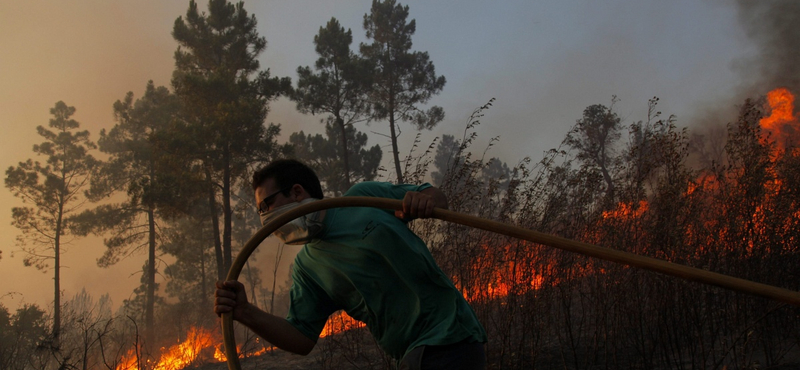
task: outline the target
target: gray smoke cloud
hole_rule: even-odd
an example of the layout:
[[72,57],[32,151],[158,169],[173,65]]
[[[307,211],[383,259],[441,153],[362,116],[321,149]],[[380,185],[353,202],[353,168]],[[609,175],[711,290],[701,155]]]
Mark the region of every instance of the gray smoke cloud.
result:
[[743,71],[748,90],[744,93],[762,95],[777,87],[786,87],[796,94],[800,91],[800,21],[800,1],[794,0],[738,0],[739,19],[746,34],[755,44],[759,55],[747,62]]
[[724,136],[726,124],[735,121],[739,113],[739,108],[746,99],[758,99],[765,96],[769,91],[781,87],[787,88],[795,95],[800,94],[800,26],[797,21],[800,20],[800,0],[737,0],[736,4],[739,22],[744,34],[753,47],[753,53],[733,62],[732,68],[738,73],[740,81],[739,87],[724,99],[711,104],[693,114],[693,118],[690,123],[693,128],[694,141],[693,145],[699,154],[699,161],[703,166],[712,161],[723,162],[724,140],[717,139]]

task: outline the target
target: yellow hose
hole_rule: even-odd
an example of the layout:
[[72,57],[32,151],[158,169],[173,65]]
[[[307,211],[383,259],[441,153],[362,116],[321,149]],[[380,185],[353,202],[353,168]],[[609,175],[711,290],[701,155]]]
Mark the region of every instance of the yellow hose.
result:
[[[685,279],[767,298],[800,307],[800,292],[785,289],[657,259],[602,247],[542,233],[473,216],[435,208],[433,214],[433,218],[489,231],[605,260],[637,267]],[[403,203],[399,200],[370,197],[340,197],[321,200],[296,207],[276,217],[261,228],[245,245],[233,263],[226,279],[237,280],[246,261],[258,245],[276,230],[293,219],[312,212],[331,208],[354,207],[371,207],[395,210],[400,210]],[[232,314],[222,314],[222,331],[229,370],[241,370],[234,335]]]

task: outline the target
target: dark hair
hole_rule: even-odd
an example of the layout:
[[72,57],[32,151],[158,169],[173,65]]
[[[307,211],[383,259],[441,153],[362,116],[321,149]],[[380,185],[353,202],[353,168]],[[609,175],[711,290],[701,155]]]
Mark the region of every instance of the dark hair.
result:
[[[252,187],[254,191],[268,179],[273,178],[279,190],[289,188],[295,184],[300,184],[309,194],[312,198],[323,199],[324,196],[321,187],[319,179],[312,169],[297,160],[289,159],[280,159],[270,163],[253,174]],[[287,196],[290,194],[288,189],[282,192]]]

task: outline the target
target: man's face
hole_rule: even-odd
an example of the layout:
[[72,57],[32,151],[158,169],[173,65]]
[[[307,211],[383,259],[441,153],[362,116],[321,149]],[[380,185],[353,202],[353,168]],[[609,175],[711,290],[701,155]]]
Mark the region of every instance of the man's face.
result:
[[[256,201],[260,211],[270,211],[280,206],[301,200],[294,195],[295,191],[293,188],[289,189],[279,189],[273,178],[269,178],[260,186],[256,188],[255,195]],[[290,190],[290,194],[288,197],[283,194],[283,190]]]

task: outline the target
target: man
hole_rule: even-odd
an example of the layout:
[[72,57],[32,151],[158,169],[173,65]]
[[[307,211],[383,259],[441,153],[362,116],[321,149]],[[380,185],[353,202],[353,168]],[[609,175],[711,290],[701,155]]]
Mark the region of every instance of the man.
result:
[[[388,354],[401,361],[400,369],[483,369],[485,365],[484,347],[486,333],[467,302],[436,264],[423,241],[405,225],[410,219],[431,217],[434,207],[447,208],[447,199],[441,191],[429,185],[393,185],[389,183],[365,182],[353,186],[344,196],[370,196],[403,199],[403,210],[395,212],[373,208],[339,208],[322,211],[305,219],[310,224],[316,224],[320,227],[309,227],[305,221],[296,224],[290,233],[308,241],[296,257],[292,277],[290,310],[286,319],[269,314],[248,303],[243,285],[236,281],[217,282],[215,309],[216,314],[232,312],[234,320],[238,321],[275,346],[294,353],[305,355],[312,350],[330,314],[342,309],[352,317],[365,323],[379,344]],[[312,198],[323,199],[319,179],[306,165],[293,160],[277,160],[255,173],[252,182],[262,222],[273,215],[276,209],[290,208]]]

